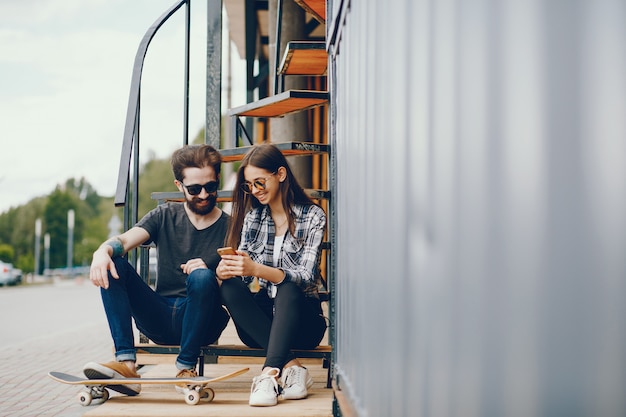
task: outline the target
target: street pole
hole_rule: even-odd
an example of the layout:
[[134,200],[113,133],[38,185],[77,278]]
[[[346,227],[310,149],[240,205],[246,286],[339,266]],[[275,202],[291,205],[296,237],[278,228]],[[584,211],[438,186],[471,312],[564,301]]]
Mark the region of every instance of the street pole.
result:
[[40,251],[40,245],[42,226],[42,222],[40,218],[37,217],[35,225],[35,255],[34,272],[34,276],[40,275],[39,274]]
[[47,233],[44,236],[44,272],[43,270],[44,275],[47,275],[49,270],[49,266],[50,244],[50,235],[51,234]]
[[75,214],[73,208],[68,211],[68,226],[67,261],[67,265],[68,275],[71,275],[72,271],[73,247],[74,220]]

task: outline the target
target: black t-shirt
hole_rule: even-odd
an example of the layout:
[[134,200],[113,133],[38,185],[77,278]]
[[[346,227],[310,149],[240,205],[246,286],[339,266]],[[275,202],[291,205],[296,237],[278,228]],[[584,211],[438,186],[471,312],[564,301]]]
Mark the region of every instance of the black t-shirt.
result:
[[157,247],[158,261],[158,278],[156,286],[156,292],[164,296],[173,296],[182,297],[186,296],[186,276],[179,266],[194,258],[202,258],[209,269],[215,270],[221,258],[217,253],[216,249],[223,246],[230,216],[223,212],[218,220],[210,226],[202,230],[198,230],[190,221],[185,210],[183,203],[166,203],[158,206],[143,217],[136,226],[144,228],[150,235],[150,239],[146,243],[154,242]]

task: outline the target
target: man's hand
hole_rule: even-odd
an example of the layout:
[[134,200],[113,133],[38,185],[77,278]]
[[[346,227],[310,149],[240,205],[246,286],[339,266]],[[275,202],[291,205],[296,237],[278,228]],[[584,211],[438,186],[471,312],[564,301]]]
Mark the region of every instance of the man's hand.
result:
[[106,289],[109,287],[108,271],[110,270],[111,274],[115,279],[120,279],[113,261],[106,248],[100,248],[94,252],[89,275],[91,281],[93,285]]
[[[109,280],[107,272],[110,271],[111,275],[114,279],[119,279],[119,275],[112,258],[114,256],[121,256],[128,251],[138,247],[142,242],[146,242],[151,237],[145,229],[135,226],[122,234],[106,241],[94,252],[90,269],[90,280],[95,286],[108,289],[109,285]],[[113,250],[115,246],[118,253]]]
[[205,263],[201,258],[196,258],[188,261],[184,264],[181,264],[181,268],[184,273],[188,275],[191,274],[194,270],[199,269],[208,269],[208,268]]

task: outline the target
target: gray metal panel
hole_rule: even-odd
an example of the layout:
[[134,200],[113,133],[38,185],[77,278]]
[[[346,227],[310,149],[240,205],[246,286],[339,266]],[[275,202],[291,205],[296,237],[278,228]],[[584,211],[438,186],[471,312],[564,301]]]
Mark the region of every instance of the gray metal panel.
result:
[[626,47],[626,4],[620,0],[556,2],[520,1],[397,0],[392,2],[352,1],[332,47],[331,129],[335,178],[336,239],[333,243],[336,268],[336,370],[341,387],[360,416],[609,416],[626,415],[626,255]]
[[221,83],[222,27],[222,0],[207,0],[207,53],[206,107],[205,130],[205,143],[219,149],[221,141]]

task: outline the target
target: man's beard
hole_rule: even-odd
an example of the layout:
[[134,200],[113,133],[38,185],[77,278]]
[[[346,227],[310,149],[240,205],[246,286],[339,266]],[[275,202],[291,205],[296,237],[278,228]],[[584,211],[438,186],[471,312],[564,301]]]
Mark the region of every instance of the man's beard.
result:
[[[211,195],[205,199],[203,199],[196,197],[191,197],[191,199],[187,199],[187,205],[190,210],[194,213],[200,215],[206,215],[210,213],[214,209],[216,205],[216,195]],[[209,203],[205,206],[199,206],[199,203],[205,201]]]

